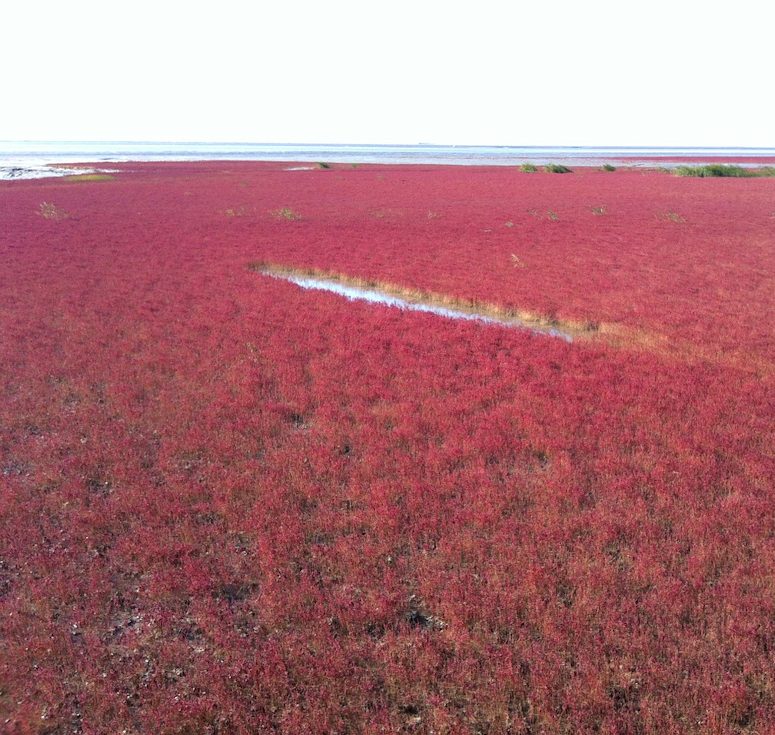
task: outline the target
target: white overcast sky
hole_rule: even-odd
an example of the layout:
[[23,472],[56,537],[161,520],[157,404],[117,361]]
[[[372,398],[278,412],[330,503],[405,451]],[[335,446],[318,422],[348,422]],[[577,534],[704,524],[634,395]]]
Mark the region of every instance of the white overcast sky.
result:
[[0,140],[123,140],[364,143],[436,143],[522,145],[632,145],[775,146],[775,61],[773,39],[775,12],[766,1],[627,0],[472,2],[302,0],[190,2],[82,0],[4,0],[0,5]]

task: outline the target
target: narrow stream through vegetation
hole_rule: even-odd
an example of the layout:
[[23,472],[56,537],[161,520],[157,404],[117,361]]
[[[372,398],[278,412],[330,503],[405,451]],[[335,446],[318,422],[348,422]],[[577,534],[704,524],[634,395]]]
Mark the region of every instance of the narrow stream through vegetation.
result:
[[419,301],[411,301],[374,289],[361,288],[332,280],[290,273],[275,272],[268,270],[260,270],[262,274],[278,279],[287,281],[305,289],[329,291],[350,300],[360,300],[395,308],[429,313],[448,318],[472,321],[527,330],[533,333],[563,339],[569,342],[573,341],[572,335],[554,327],[539,327],[525,322],[516,317],[499,317],[470,310],[466,311]]

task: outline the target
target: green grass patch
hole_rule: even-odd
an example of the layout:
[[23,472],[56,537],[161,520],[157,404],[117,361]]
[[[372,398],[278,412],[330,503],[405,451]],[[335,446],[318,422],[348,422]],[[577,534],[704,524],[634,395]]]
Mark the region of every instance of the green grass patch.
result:
[[769,167],[747,168],[737,165],[716,163],[696,166],[680,166],[675,169],[675,174],[684,177],[723,177],[746,178],[766,177],[775,176],[775,167]]
[[114,176],[110,174],[100,173],[92,173],[90,174],[85,174],[69,175],[64,177],[64,180],[68,182],[94,182],[114,180]]
[[616,171],[616,167],[608,163],[606,163],[601,167],[603,171],[610,172]]
[[533,164],[528,163],[524,163],[519,167],[522,172],[529,173],[534,173],[538,171],[538,167]]
[[551,173],[556,173],[561,174],[568,173],[572,173],[572,169],[560,164],[548,164],[544,167],[546,172]]
[[321,169],[331,169],[331,164],[324,162],[317,162],[317,166]]

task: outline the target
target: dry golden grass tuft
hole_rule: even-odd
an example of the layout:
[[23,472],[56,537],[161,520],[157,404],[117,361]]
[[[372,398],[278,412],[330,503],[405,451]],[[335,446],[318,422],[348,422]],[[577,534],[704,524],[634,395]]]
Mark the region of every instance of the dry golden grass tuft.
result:
[[38,212],[39,215],[48,220],[61,220],[66,218],[69,216],[66,211],[49,202],[44,202],[39,205]]
[[79,174],[66,176],[62,179],[66,182],[75,183],[101,182],[114,180],[115,178],[113,175],[105,173],[90,173],[88,174]]
[[668,221],[676,223],[685,223],[686,219],[681,215],[676,212],[672,211],[661,213],[660,218],[664,221]]
[[[559,221],[559,215],[555,211],[551,210],[547,210],[545,217],[551,221]],[[543,218],[544,215],[537,209],[528,209],[527,212],[532,216],[536,218]]]
[[775,371],[775,364],[758,354],[746,350],[724,351],[650,331],[618,324],[605,323],[599,325],[599,334],[602,341],[616,348],[640,352],[647,352],[682,362],[695,363],[706,363],[735,368],[764,377],[772,376]]
[[301,219],[301,216],[290,207],[282,207],[277,209],[270,212],[275,218],[280,219],[284,219],[290,221],[295,221]]

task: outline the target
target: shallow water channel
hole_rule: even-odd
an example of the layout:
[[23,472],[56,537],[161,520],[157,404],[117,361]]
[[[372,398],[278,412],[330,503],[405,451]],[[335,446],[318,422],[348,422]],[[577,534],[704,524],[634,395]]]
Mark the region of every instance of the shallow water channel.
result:
[[474,310],[466,311],[419,301],[411,301],[374,289],[367,289],[341,283],[337,281],[296,274],[275,272],[263,270],[262,274],[278,279],[287,281],[304,289],[321,290],[335,293],[349,300],[360,300],[395,308],[430,313],[447,318],[474,321],[486,324],[503,326],[527,330],[533,333],[559,338],[569,342],[573,341],[572,335],[554,327],[539,327],[522,321],[516,317],[499,317],[477,312]]

